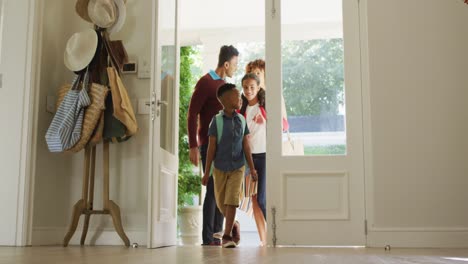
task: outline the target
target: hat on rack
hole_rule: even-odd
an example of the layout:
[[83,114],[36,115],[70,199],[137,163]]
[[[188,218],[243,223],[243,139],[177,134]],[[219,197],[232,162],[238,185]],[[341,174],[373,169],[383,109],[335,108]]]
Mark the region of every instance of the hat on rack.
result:
[[67,68],[72,71],[79,71],[87,67],[92,60],[96,52],[98,45],[98,37],[96,32],[92,29],[86,29],[86,30],[73,34],[67,42],[66,47],[64,53],[64,63]]
[[117,15],[116,4],[115,6],[114,0],[90,0],[88,4],[88,15],[92,22],[96,25],[101,28],[108,28],[113,25],[116,21]]
[[[88,12],[88,8],[89,4],[92,0],[77,0],[75,7],[76,13],[83,19],[91,23],[94,23],[90,16]],[[114,1],[117,6],[121,1]],[[123,0],[124,5],[126,4],[127,0]],[[117,18],[118,14],[119,13],[116,13],[115,18]],[[96,1],[99,2],[109,2],[107,1]],[[108,1],[111,2],[113,1]]]
[[117,8],[117,18],[115,22],[112,26],[108,28],[108,32],[111,33],[115,33],[121,30],[125,22],[126,18],[126,8],[125,1],[123,0],[114,0],[115,4]]

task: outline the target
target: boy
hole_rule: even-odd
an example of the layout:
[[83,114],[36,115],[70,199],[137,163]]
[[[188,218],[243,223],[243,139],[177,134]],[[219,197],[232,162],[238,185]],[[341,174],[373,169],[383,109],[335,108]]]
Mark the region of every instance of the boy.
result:
[[[203,186],[207,184],[209,179],[212,163],[214,160],[214,169],[213,173],[214,185],[214,189],[217,206],[225,218],[225,230],[222,239],[222,246],[225,248],[232,248],[237,246],[240,240],[240,228],[238,222],[234,223],[237,208],[240,201],[239,197],[244,176],[245,166],[246,159],[251,170],[251,175],[253,180],[257,180],[257,173],[254,167],[249,142],[247,136],[249,133],[244,117],[236,112],[240,109],[242,103],[239,91],[234,84],[227,83],[218,88],[217,97],[224,109],[212,119],[208,133],[209,137],[209,141],[205,171],[202,181]],[[220,135],[218,135],[218,130],[221,126],[217,123],[221,119],[223,123]]]
[[[232,77],[237,69],[239,52],[235,47],[223,45],[220,49],[217,68],[204,75],[197,83],[191,99],[188,114],[188,126],[189,156],[192,163],[197,167],[200,156],[202,161],[203,171],[206,167],[206,156],[208,145],[208,131],[209,125],[212,119],[222,108],[222,106],[217,98],[217,89],[226,82],[223,80],[227,77]],[[217,207],[215,199],[213,177],[210,177],[206,186],[206,193],[203,204],[203,227],[202,231],[203,245],[210,246],[210,245],[219,246],[221,240],[213,238],[213,234],[222,231],[223,217]]]

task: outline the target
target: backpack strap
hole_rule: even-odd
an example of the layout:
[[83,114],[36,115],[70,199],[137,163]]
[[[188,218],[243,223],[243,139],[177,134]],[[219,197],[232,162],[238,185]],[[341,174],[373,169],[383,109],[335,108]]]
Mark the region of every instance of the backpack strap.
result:
[[[221,110],[216,116],[217,135],[217,144],[219,144],[220,143],[223,132],[224,121],[223,118],[223,110]],[[236,115],[240,118],[241,122],[242,130],[242,135],[245,131],[246,125],[246,120],[244,116],[241,114]]]
[[241,114],[238,114],[239,117],[241,121],[242,129],[242,135],[244,134],[246,126],[246,121],[245,117]]
[[[222,110],[215,116],[217,131],[217,143],[218,145],[221,141],[221,139],[223,132],[224,122],[223,115],[224,110]],[[244,134],[246,126],[246,122],[245,118],[242,114],[238,114],[239,119],[240,117],[242,130],[242,135]],[[210,175],[214,174],[213,173],[214,165],[214,160],[210,169]],[[245,156],[244,159],[245,161]]]
[[220,143],[223,132],[224,121],[223,118],[223,110],[221,110],[216,116],[217,135],[217,144],[219,144]]

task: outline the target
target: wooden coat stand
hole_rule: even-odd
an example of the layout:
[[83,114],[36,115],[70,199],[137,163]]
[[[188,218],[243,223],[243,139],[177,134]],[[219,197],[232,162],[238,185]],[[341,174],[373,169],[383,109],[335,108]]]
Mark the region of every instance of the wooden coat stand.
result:
[[[64,247],[68,246],[70,240],[76,230],[80,216],[85,214],[85,219],[80,245],[84,245],[89,225],[91,215],[96,214],[106,214],[111,215],[115,230],[123,241],[126,247],[130,246],[130,242],[124,231],[122,224],[120,210],[119,206],[113,201],[109,199],[109,142],[103,141],[103,210],[94,210],[93,204],[94,200],[95,167],[96,161],[96,145],[86,145],[84,153],[84,166],[83,177],[82,196],[73,207],[72,219],[67,233],[64,238],[63,243]],[[96,58],[96,71],[92,76],[99,84],[100,74],[105,74],[108,63],[108,56],[114,61],[113,64],[117,66],[117,60],[111,52],[106,52],[106,45],[103,40],[97,51],[100,55]],[[107,36],[105,30],[94,27],[103,38]],[[123,50],[125,56],[125,51]]]
[[91,215],[96,214],[107,214],[111,215],[113,221],[114,227],[116,231],[127,247],[130,246],[130,242],[124,231],[122,224],[120,210],[119,206],[113,201],[109,199],[109,143],[104,141],[103,146],[103,210],[94,210],[93,206],[94,198],[95,160],[96,162],[96,146],[88,146],[85,148],[84,167],[82,193],[82,198],[74,205],[72,219],[69,229],[63,241],[63,246],[66,247],[75,232],[81,215],[85,215],[85,219],[80,245],[84,245],[89,225]]

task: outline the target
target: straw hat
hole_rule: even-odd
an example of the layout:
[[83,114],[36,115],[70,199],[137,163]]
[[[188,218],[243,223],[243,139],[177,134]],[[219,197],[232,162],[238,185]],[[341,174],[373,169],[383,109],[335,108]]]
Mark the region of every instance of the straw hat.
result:
[[115,4],[117,8],[117,19],[114,24],[110,27],[108,28],[108,32],[111,33],[115,33],[121,30],[125,22],[126,18],[126,8],[125,1],[123,0],[114,0]]
[[[87,21],[91,23],[93,23],[88,13],[88,5],[90,1],[91,0],[77,0],[75,7],[76,13],[82,18]],[[126,4],[127,0],[124,0],[124,4]]]
[[64,63],[67,68],[72,71],[79,71],[87,67],[92,60],[96,52],[98,45],[98,37],[96,32],[92,29],[86,29],[86,30],[73,34],[67,42],[66,47],[64,54]]
[[101,28],[108,28],[114,24],[116,20],[117,14],[116,6],[113,0],[89,0],[88,7],[88,15],[92,22],[96,25]]

